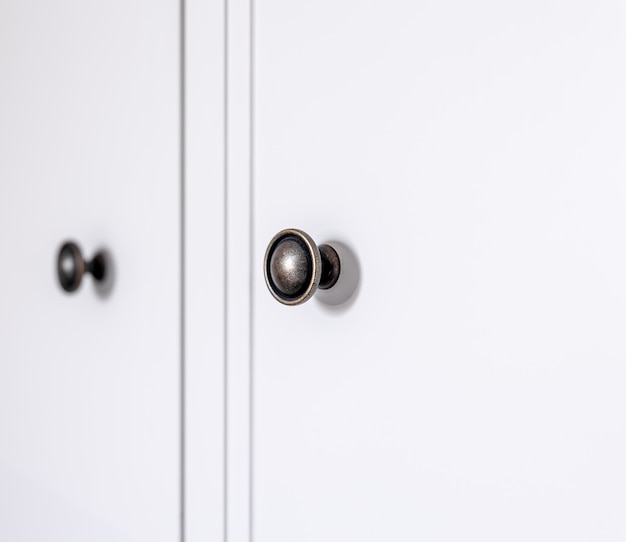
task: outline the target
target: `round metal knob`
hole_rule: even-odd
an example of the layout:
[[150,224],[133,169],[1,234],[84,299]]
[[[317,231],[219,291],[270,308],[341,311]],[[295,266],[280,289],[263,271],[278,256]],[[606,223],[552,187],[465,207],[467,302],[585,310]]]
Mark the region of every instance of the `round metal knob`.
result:
[[70,292],[77,290],[81,283],[84,273],[90,273],[94,279],[100,281],[104,279],[106,270],[104,253],[98,252],[91,261],[86,262],[82,256],[80,249],[76,243],[72,242],[66,242],[62,246],[59,252],[57,262],[57,268],[58,278],[61,286],[65,291]]
[[277,234],[270,242],[265,255],[264,268],[265,279],[268,287],[275,299],[286,305],[297,305],[305,302],[313,296],[317,289],[328,289],[335,285],[340,275],[340,260],[336,251],[329,245],[322,245],[318,247],[310,236],[301,230],[293,229],[285,229]]

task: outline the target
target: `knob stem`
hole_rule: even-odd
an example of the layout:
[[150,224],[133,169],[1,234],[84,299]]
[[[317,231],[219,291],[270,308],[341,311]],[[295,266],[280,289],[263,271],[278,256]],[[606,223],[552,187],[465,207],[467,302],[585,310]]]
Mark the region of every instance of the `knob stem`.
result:
[[329,289],[335,285],[339,278],[341,268],[340,259],[334,248],[327,244],[323,244],[318,247],[321,256],[322,266],[319,288],[323,290]]
[[105,264],[105,258],[102,252],[98,252],[93,258],[87,265],[87,272],[91,274],[95,280],[100,281],[104,280],[106,267]]

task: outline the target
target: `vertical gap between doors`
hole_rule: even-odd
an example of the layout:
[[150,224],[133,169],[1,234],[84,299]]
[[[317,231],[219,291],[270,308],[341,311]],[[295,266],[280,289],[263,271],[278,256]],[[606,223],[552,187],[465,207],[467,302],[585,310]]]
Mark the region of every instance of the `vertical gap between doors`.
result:
[[249,261],[250,269],[249,298],[249,455],[249,522],[249,541],[253,542],[254,536],[254,410],[254,385],[255,381],[254,362],[254,284],[255,268],[254,264],[255,246],[255,192],[254,188],[255,156],[255,139],[254,135],[255,121],[254,96],[255,80],[255,57],[254,53],[255,41],[255,7],[254,0],[249,0],[249,19],[250,23],[249,34],[249,86],[249,109],[250,113],[249,130],[249,221]]
[[224,391],[223,455],[223,524],[224,542],[228,541],[229,536],[228,529],[228,410],[228,389],[229,384],[228,375],[228,267],[228,186],[229,172],[228,155],[229,151],[228,134],[228,122],[229,118],[228,101],[229,82],[228,77],[228,41],[229,37],[228,28],[229,21],[228,0],[224,0],[224,60],[223,71],[224,83],[224,117],[223,135],[224,139],[224,213],[223,236],[223,266],[224,273],[223,296],[223,324],[224,339],[223,347],[224,357],[223,361]]
[[180,133],[180,226],[180,347],[180,428],[179,470],[180,482],[180,502],[179,506],[180,536],[181,542],[185,542],[185,492],[186,488],[185,481],[185,440],[186,436],[185,425],[185,359],[185,296],[186,292],[185,283],[185,242],[186,238],[185,231],[185,183],[186,179],[185,160],[186,141],[185,136],[185,93],[186,89],[185,80],[186,75],[185,64],[185,0],[181,0],[180,5],[179,22],[180,76],[180,123],[179,127]]

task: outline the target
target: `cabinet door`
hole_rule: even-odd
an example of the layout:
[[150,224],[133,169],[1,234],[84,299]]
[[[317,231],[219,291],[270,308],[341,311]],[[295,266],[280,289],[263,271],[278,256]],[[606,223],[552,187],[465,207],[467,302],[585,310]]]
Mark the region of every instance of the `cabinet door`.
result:
[[[0,3],[0,249],[3,257],[0,273],[0,539],[8,541],[175,541],[180,534],[180,287],[180,32],[179,3],[173,0],[93,2],[22,0]],[[109,254],[109,274],[101,286],[86,275],[78,291],[68,295],[60,289],[56,274],[57,251],[66,239],[76,240],[87,258],[102,248]]]
[[[253,11],[254,276],[253,325],[252,532],[255,542],[436,541],[617,541],[626,538],[626,337],[626,30],[623,1],[442,1],[262,0]],[[276,232],[289,227],[302,228],[318,242],[341,242],[355,254],[360,268],[360,283],[354,297],[339,305],[317,296],[298,308],[280,305],[267,293],[262,270],[265,247]]]

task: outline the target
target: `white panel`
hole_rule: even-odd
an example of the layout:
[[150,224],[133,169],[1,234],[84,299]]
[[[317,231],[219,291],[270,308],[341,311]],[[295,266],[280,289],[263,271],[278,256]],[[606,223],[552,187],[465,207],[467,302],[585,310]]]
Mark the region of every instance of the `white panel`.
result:
[[225,447],[224,268],[225,104],[225,15],[223,1],[186,0],[185,7],[185,352],[185,542],[215,542],[225,540]]
[[[317,2],[262,0],[255,7],[255,204],[253,521],[255,542],[434,541],[623,540],[626,535],[626,394],[626,254],[623,249],[626,232],[626,21],[623,1],[497,1],[322,0]],[[286,227],[301,227],[320,242],[340,240],[355,250],[361,265],[360,291],[350,304],[333,309],[316,299],[296,309],[279,305],[264,288],[262,255],[273,234]]]
[[251,186],[250,182],[251,164],[250,118],[251,114],[251,16],[249,0],[227,0],[227,101],[226,105],[227,125],[227,150],[226,237],[227,241],[226,262],[226,290],[227,428],[227,510],[226,521],[228,542],[244,542],[250,539],[250,472],[251,370],[250,359],[252,350],[251,337],[251,288],[254,277],[251,273]]
[[[0,540],[93,541],[174,541],[180,536],[180,5],[174,0],[97,2],[20,0],[0,4],[0,247],[3,255],[0,286]],[[74,238],[89,257],[100,247],[109,250],[114,263],[114,283],[109,295],[97,290],[89,276],[75,295],[62,293],[55,272],[57,250],[66,238]]]

